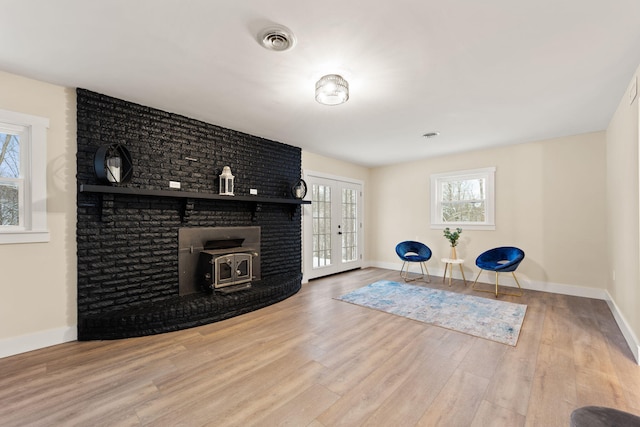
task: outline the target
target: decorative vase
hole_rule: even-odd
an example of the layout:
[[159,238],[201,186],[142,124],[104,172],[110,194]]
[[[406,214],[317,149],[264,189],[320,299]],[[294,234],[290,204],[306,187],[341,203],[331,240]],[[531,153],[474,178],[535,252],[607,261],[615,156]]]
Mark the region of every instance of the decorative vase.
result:
[[453,259],[457,259],[456,247],[455,246],[451,246],[451,251],[450,258]]

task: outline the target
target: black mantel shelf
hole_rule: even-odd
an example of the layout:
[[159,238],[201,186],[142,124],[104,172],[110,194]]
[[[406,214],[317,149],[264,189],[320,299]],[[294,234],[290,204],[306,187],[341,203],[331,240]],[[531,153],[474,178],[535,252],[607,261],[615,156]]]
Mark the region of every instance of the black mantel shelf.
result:
[[[257,207],[262,203],[289,205],[293,208],[291,215],[293,218],[293,213],[298,205],[307,204],[311,204],[311,201],[306,200],[296,199],[253,196],[231,196],[212,193],[182,191],[176,190],[160,190],[144,189],[128,187],[120,187],[103,185],[79,184],[79,193],[93,193],[115,195],[117,194],[122,195],[145,196],[183,199],[184,204],[181,216],[183,220],[189,211],[193,210],[193,202],[189,202],[197,199],[206,200],[212,200],[238,202],[245,202],[254,203],[252,220],[255,220],[256,211],[261,210]],[[103,206],[100,210],[104,210]]]
[[127,187],[119,187],[103,185],[99,185],[79,184],[79,192],[113,194],[133,195],[163,197],[193,199],[200,199],[217,200],[247,202],[264,203],[289,204],[298,205],[311,203],[311,201],[297,199],[251,196],[235,196],[221,195],[213,193],[193,192],[173,190],[159,190],[143,189]]

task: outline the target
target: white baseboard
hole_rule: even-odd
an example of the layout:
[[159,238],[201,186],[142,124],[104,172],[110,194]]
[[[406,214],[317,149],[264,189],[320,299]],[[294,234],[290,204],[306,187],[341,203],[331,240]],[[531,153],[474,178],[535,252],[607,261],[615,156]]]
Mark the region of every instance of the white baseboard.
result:
[[39,349],[71,341],[77,340],[77,326],[58,328],[10,338],[0,339],[0,358],[6,357]]
[[627,343],[637,362],[640,366],[640,342],[615,303],[607,291],[607,296],[606,301]]
[[400,263],[377,262],[371,262],[370,260],[369,265],[371,267],[381,268],[384,269],[395,270],[400,271],[402,264]]
[[519,280],[523,288],[533,290],[552,293],[596,299],[605,300],[607,299],[607,294],[606,290],[594,288],[584,287],[572,285],[548,282],[541,282],[529,280]]

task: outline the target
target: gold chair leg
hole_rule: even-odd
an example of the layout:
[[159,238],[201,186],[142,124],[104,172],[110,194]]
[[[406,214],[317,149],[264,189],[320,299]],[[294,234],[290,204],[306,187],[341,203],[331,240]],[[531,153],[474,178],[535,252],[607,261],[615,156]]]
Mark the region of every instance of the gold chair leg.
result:
[[519,297],[523,295],[523,290],[514,272],[512,274],[514,278],[519,289],[519,292],[515,293],[506,292],[502,291],[499,291],[499,272],[495,272],[496,277],[495,284],[495,291],[491,290],[481,289],[476,287],[478,279],[483,270],[481,269],[473,283],[472,289],[477,291],[490,293],[494,294],[496,298],[500,295],[515,296]]
[[[425,263],[426,262],[420,262],[423,278],[426,270],[426,274],[427,278],[426,282],[429,283],[431,282],[430,275],[427,267]],[[424,266],[424,270],[423,268]]]
[[[403,260],[403,264],[401,268],[400,275],[403,280],[407,282],[417,281],[421,279],[424,280],[425,276],[425,269],[427,278],[426,282],[429,283],[430,281],[430,275],[426,266],[425,262],[419,262],[422,274],[422,276],[414,278],[413,279],[409,278],[409,270],[410,262],[404,261]],[[406,270],[404,269],[406,265]]]
[[479,277],[483,270],[481,269],[476,277],[472,286],[472,289],[475,290],[481,290],[476,288],[477,281]]
[[400,271],[400,276],[403,280],[407,281],[408,273],[408,267],[407,265],[407,269],[406,273],[403,274],[403,272],[407,263],[406,261],[403,261],[403,264]]
[[519,293],[517,294],[513,294],[516,296],[522,296],[524,292],[523,291],[522,287],[521,287],[517,278],[514,271],[512,271],[512,274],[515,281],[518,286],[519,290]]

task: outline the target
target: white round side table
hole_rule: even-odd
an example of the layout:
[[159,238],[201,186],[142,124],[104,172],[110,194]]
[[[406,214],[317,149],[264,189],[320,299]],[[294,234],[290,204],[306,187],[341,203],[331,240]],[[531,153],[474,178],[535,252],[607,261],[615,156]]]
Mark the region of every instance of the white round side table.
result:
[[462,274],[463,280],[466,287],[467,283],[463,268],[464,259],[441,258],[441,262],[445,263],[445,270],[443,278],[443,282],[444,284],[447,274],[447,270],[449,270],[449,286],[451,286],[453,265],[457,264],[459,267]]

